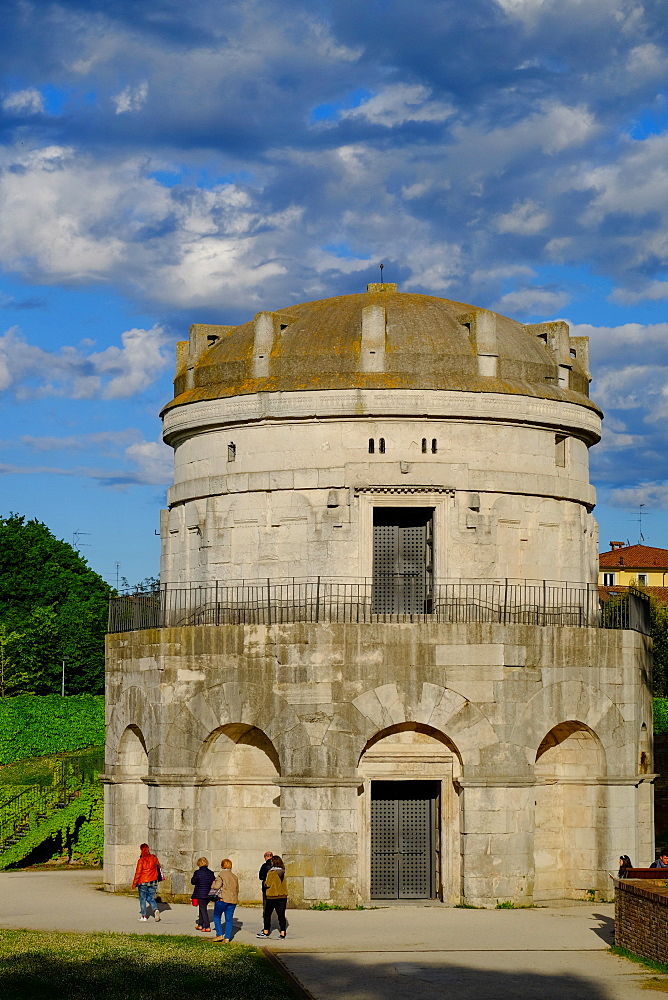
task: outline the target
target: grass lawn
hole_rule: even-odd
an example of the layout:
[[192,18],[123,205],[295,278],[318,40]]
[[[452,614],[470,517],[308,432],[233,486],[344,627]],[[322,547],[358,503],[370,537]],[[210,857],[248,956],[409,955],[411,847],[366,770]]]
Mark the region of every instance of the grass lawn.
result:
[[188,937],[96,933],[86,934],[13,930],[1,930],[0,935],[0,995],[3,1000],[52,1000],[56,997],[72,1000],[153,1000],[160,998],[184,1000],[295,1000],[296,995],[269,963],[259,949],[246,945],[218,945]]

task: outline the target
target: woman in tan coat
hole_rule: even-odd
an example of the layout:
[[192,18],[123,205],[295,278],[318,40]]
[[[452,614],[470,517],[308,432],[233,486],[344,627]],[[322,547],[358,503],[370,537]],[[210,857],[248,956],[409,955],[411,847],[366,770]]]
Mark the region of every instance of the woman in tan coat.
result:
[[[214,903],[213,914],[213,919],[216,932],[216,936],[212,940],[216,942],[229,943],[232,937],[233,929],[233,914],[238,902],[239,886],[238,878],[232,871],[232,862],[228,858],[221,861],[221,869],[211,886],[211,894],[219,896]],[[224,912],[225,918],[225,933],[223,936],[221,916]]]

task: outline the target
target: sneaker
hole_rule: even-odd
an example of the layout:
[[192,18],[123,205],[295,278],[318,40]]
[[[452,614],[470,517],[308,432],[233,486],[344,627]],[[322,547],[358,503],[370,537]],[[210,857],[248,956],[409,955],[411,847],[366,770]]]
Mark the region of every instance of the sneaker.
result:
[[156,922],[159,922],[161,918],[160,913],[160,912],[157,908],[154,912],[154,918]]
[[207,928],[199,928],[204,932],[210,932],[211,928],[209,927],[205,927]]
[[148,921],[148,917],[143,915],[139,917],[138,920],[143,922]]
[[262,932],[257,933],[256,937],[259,938],[266,938],[270,937],[270,933],[266,934],[265,933],[261,931]]

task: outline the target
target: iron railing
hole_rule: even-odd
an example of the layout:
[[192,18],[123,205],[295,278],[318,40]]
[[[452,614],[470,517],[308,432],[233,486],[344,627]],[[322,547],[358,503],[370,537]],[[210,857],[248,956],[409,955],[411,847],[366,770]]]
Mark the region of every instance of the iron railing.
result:
[[497,580],[488,582],[462,580],[435,584],[427,597],[421,597],[418,604],[412,595],[384,604],[378,600],[372,579],[352,580],[318,577],[303,579],[228,582],[182,587],[167,585],[152,593],[127,595],[110,599],[108,631],[112,633],[189,625],[272,624],[307,622],[351,623],[412,621],[456,623],[490,623],[556,626],[601,627],[649,632],[649,602],[646,595],[631,589],[614,600],[601,601],[597,585],[542,581]]
[[0,854],[33,825],[37,824],[56,810],[63,808],[71,802],[83,785],[97,781],[98,775],[104,770],[104,747],[95,750],[64,758],[58,761],[51,774],[49,783],[40,783],[26,787],[21,785],[21,791],[3,802],[0,814]]

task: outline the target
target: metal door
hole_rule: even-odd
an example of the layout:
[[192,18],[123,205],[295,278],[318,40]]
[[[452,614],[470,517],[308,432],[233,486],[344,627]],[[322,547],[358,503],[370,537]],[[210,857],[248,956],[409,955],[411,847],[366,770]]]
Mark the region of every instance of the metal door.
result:
[[371,787],[371,898],[434,898],[436,883],[436,826],[438,782],[426,781],[387,782],[374,780]]
[[373,613],[406,614],[424,613],[431,611],[432,569],[432,540],[433,508],[374,508],[373,571]]

